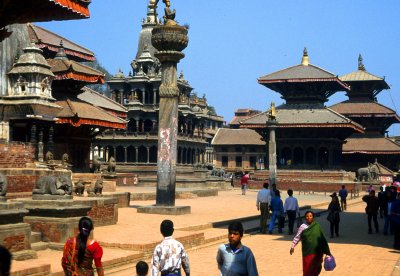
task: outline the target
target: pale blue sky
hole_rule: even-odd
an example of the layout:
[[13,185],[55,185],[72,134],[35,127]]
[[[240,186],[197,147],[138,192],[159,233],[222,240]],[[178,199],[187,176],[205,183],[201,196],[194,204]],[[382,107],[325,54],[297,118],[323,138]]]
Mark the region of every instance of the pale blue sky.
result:
[[[358,55],[362,54],[367,71],[381,77],[385,76],[391,90],[382,91],[378,98],[379,102],[399,112],[400,68],[400,0],[394,0],[323,0],[275,0],[232,1],[224,0],[171,0],[172,7],[177,10],[176,20],[182,24],[189,24],[189,45],[185,51],[186,57],[178,65],[178,71],[183,70],[186,78],[199,95],[206,94],[209,102],[228,123],[232,119],[234,110],[238,108],[252,108],[265,111],[273,100],[278,105],[283,103],[278,94],[258,84],[257,77],[300,63],[303,49],[307,47],[311,63],[340,76],[356,70]],[[146,16],[148,0],[94,0],[90,5],[91,19],[83,20],[42,23],[38,24],[67,38],[95,52],[98,61],[112,74],[116,74],[120,67],[126,75],[131,71],[130,64],[136,53],[139,33],[141,29],[141,20]],[[334,104],[345,99],[343,92],[337,92],[326,105]],[[390,128],[390,135],[400,135],[400,125]],[[164,6],[160,3],[160,13]]]

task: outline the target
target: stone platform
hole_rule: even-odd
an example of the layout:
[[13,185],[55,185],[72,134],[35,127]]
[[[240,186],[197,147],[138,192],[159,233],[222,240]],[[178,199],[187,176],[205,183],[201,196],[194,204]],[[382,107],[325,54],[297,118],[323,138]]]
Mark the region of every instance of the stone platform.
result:
[[[255,206],[257,190],[249,190],[245,196],[241,195],[241,190],[237,188],[225,191],[219,191],[218,196],[177,199],[176,204],[191,206],[191,214],[178,216],[138,213],[134,206],[153,205],[156,200],[138,201],[132,201],[130,207],[119,209],[119,219],[118,224],[98,227],[95,223],[94,238],[103,246],[104,252],[103,260],[105,267],[105,274],[123,276],[133,274],[135,265],[138,260],[144,260],[149,263],[154,248],[162,239],[159,229],[160,224],[163,219],[171,219],[174,223],[175,228],[174,237],[183,243],[189,254],[192,275],[204,275],[204,270],[210,275],[219,275],[215,259],[218,246],[227,241],[227,221],[238,220],[243,221],[246,230],[257,228],[258,220],[244,221],[249,217],[256,217],[259,213]],[[354,275],[393,276],[399,274],[392,274],[399,258],[399,252],[392,249],[393,236],[385,236],[381,234],[368,235],[366,216],[364,212],[365,205],[358,199],[348,200],[348,211],[341,214],[340,237],[329,241],[331,249],[336,258],[338,266],[333,272],[322,271],[321,275]],[[255,255],[260,275],[301,275],[301,246],[297,247],[294,255],[290,256],[289,252],[291,241],[293,237],[285,234],[277,234],[275,229],[274,235],[246,234],[242,242],[251,248]],[[43,270],[43,275],[62,275],[62,270],[60,265],[61,251],[47,249],[38,251],[38,260],[14,261],[12,267],[13,275],[33,275],[39,271]],[[305,194],[298,195],[298,191],[294,192],[301,206],[308,205],[316,211],[325,211],[331,198],[323,193]],[[135,187],[124,191],[132,194],[139,193],[151,193],[154,189]],[[329,233],[329,226],[324,214],[316,218],[326,233]],[[285,262],[281,260],[290,260],[290,266]],[[287,195],[283,192],[283,201]]]

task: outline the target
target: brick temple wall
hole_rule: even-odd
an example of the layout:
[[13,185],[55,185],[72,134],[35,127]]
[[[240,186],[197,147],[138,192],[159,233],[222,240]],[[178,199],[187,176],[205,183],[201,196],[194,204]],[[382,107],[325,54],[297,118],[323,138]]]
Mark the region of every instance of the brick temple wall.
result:
[[0,168],[26,168],[27,164],[31,164],[34,162],[35,150],[34,146],[29,143],[13,142],[7,143],[2,142],[4,143],[0,143]]

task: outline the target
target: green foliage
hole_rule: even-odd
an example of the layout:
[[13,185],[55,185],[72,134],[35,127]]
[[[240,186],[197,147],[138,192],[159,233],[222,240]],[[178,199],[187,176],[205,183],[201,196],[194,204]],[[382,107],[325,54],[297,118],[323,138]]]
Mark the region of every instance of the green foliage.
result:
[[208,105],[207,104],[208,113],[206,114],[210,115],[217,116],[217,114],[214,106]]
[[[105,80],[106,82],[112,78],[112,76],[96,59],[95,61],[82,63],[85,64],[87,66],[91,67],[105,74]],[[93,90],[102,94],[105,94],[108,88],[108,86],[105,82],[105,84],[94,84],[88,85],[86,86]]]

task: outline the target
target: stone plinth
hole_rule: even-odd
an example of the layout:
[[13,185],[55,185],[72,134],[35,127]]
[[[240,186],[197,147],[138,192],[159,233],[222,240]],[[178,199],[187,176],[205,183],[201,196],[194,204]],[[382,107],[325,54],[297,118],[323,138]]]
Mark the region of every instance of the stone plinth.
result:
[[29,210],[28,216],[42,217],[65,218],[88,216],[92,218],[95,226],[100,226],[116,224],[118,220],[118,198],[112,197],[78,197],[73,200],[43,200],[21,199],[24,204],[25,208]]
[[137,212],[140,213],[155,214],[176,215],[181,215],[190,214],[191,212],[191,207],[189,206],[165,206],[153,205],[151,206],[143,206],[137,207]]
[[28,210],[24,208],[23,203],[19,202],[0,202],[0,225],[5,225],[9,224],[22,223],[23,221],[23,217],[28,214]]
[[78,231],[78,224],[80,217],[59,218],[38,216],[28,216],[24,218],[24,221],[30,225],[32,231],[41,233],[41,241],[46,242],[65,243],[68,238],[77,235]]
[[13,259],[18,260],[37,258],[37,255],[35,251],[31,250],[31,246],[30,241],[31,231],[30,224],[26,223],[17,223],[15,224],[8,224],[0,225],[0,244],[7,248],[13,255]]
[[41,194],[32,194],[32,199],[35,200],[44,200],[57,201],[62,200],[60,201],[67,200],[72,200],[73,198],[73,196],[71,195],[65,195],[61,196],[59,195]]

